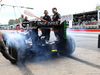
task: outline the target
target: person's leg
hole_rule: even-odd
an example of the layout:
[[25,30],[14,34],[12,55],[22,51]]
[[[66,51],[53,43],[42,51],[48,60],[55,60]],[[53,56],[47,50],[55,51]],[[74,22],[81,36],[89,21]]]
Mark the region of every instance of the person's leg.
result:
[[5,58],[9,60],[13,63],[17,62],[16,61],[16,59],[15,59],[9,54],[8,53],[6,49],[6,47],[3,40],[1,32],[0,33],[0,51]]
[[46,32],[46,41],[49,41],[50,37],[50,29],[47,29]]
[[56,37],[56,41],[59,41],[60,39],[59,32],[57,28],[54,28],[54,33]]
[[42,36],[46,36],[46,29],[42,28],[41,31],[42,32]]

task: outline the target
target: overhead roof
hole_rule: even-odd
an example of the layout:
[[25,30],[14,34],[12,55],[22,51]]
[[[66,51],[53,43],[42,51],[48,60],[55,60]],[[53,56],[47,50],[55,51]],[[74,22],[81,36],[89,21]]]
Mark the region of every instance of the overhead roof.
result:
[[92,11],[84,12],[80,13],[74,14],[72,15],[77,16],[88,15],[97,14],[97,11],[99,10],[96,10]]

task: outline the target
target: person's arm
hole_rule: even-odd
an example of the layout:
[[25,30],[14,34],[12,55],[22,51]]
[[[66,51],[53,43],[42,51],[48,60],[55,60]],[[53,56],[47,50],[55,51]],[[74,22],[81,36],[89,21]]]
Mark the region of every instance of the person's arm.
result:
[[41,21],[45,21],[47,20],[41,19]]
[[61,16],[62,15],[58,14],[58,21],[61,21]]
[[61,21],[61,19],[58,19],[58,21]]
[[50,15],[49,17],[49,21],[51,21]]
[[41,21],[47,21],[45,20],[44,20],[42,16],[40,17]]

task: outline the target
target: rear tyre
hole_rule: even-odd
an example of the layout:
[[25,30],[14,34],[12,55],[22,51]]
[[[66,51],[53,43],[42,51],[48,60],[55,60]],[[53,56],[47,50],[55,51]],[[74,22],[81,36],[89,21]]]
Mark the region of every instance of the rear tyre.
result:
[[64,41],[62,41],[58,49],[59,49],[60,52],[58,53],[62,56],[70,56],[75,50],[75,40],[69,35],[67,35],[67,39]]
[[56,58],[57,56],[57,52],[52,52],[51,54],[53,58]]
[[13,64],[17,63],[18,59],[18,54],[17,50],[14,46],[10,45],[8,48],[9,53],[12,57],[16,59],[16,62],[11,61],[12,65]]

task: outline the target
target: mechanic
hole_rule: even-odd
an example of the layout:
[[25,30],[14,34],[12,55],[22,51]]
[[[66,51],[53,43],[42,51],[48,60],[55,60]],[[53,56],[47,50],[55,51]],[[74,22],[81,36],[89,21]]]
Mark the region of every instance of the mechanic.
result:
[[[29,24],[29,21],[26,15],[25,18],[23,21],[24,22],[28,24]],[[22,24],[25,29],[26,27],[28,26],[23,24]]]
[[28,17],[26,15],[25,18],[23,21],[24,22],[25,21],[29,23]]
[[[61,21],[61,15],[57,12],[57,8],[52,8],[52,11],[54,15],[53,14],[52,20],[55,21]],[[58,27],[54,27],[53,29],[56,37],[58,42],[59,39],[59,34],[58,36],[60,28],[58,25]]]
[[8,53],[4,42],[3,39],[1,32],[0,33],[0,51],[5,58],[9,60],[13,63],[16,63],[16,59],[15,59]]
[[[42,31],[42,36],[45,36],[46,41],[49,41],[50,35],[50,29],[41,28],[43,29],[41,29]],[[41,21],[51,21],[51,19],[49,15],[48,16],[48,11],[46,10],[44,10],[44,14],[45,14],[42,18],[41,16]]]
[[[29,37],[32,37],[32,43],[35,44],[37,42],[38,38],[38,28],[34,29],[31,29],[33,30],[29,29],[25,30],[28,31],[30,33]],[[22,22],[27,21],[25,22],[29,23],[28,17],[26,16],[24,21]]]

